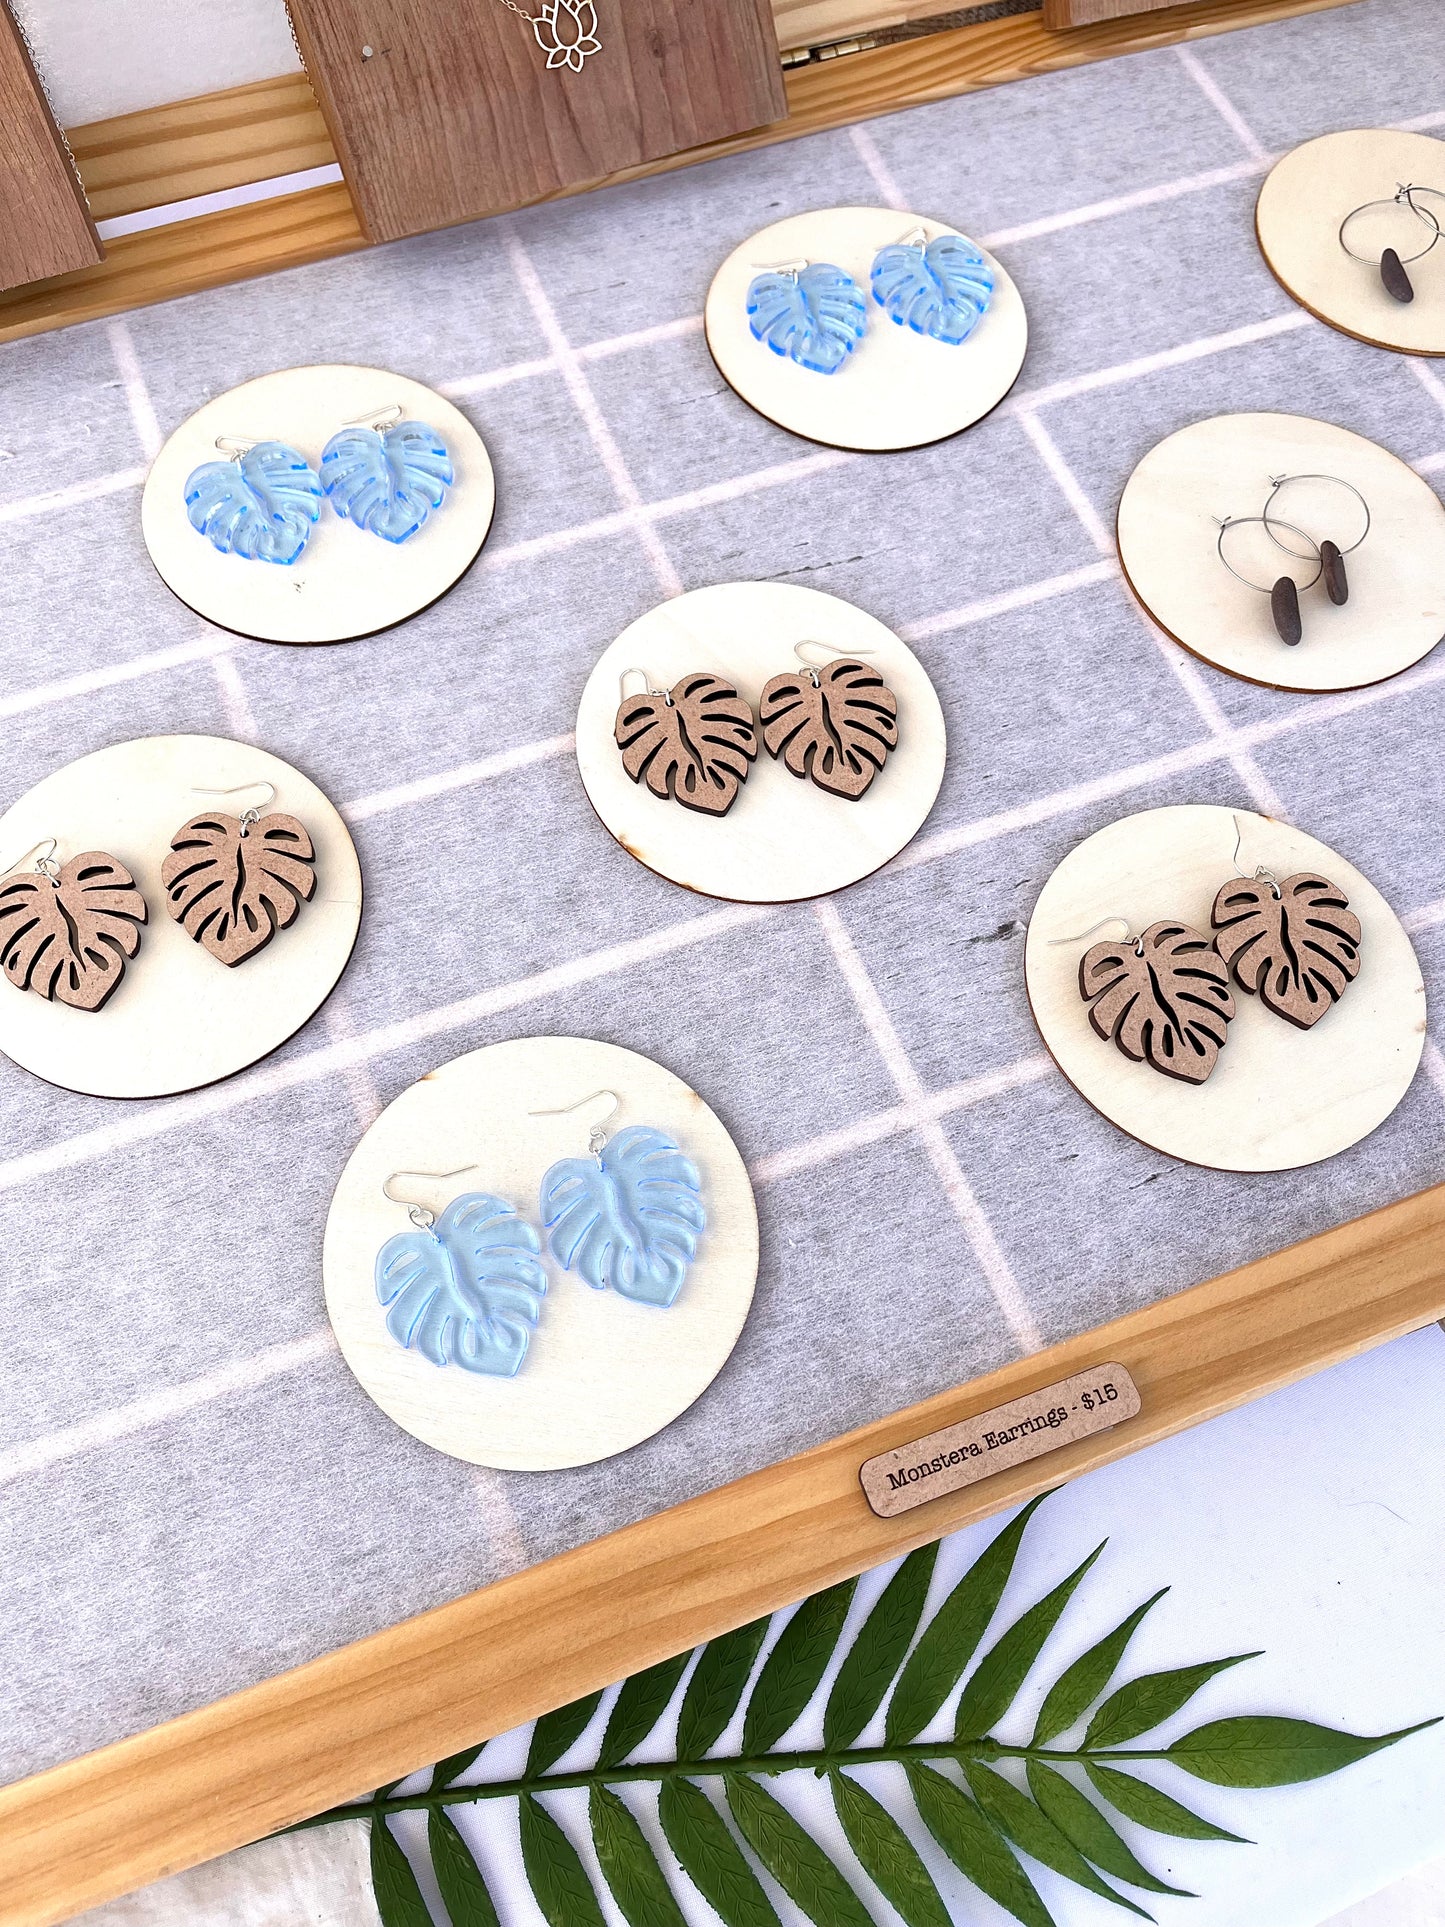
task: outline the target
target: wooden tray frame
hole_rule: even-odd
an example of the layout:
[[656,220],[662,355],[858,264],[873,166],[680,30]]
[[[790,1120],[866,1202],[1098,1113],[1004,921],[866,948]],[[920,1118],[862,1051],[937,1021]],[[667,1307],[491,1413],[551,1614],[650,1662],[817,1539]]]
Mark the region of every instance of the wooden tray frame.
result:
[[[1117,1458],[1445,1316],[1445,1184],[1105,1325],[147,1732],[0,1790],[0,1927],[50,1927],[82,1909],[226,1851],[524,1721],[637,1669]],[[1051,35],[1032,13],[797,67],[788,73],[789,120],[637,171],[645,174],[1037,73],[1352,2],[1348,0],[1196,0],[1168,11]],[[344,184],[173,223],[111,244],[105,263],[0,297],[0,342],[365,246]],[[71,131],[95,216],[101,219],[328,163],[333,151],[304,77],[286,77]],[[1138,1418],[887,1522],[870,1513],[857,1480],[864,1459],[1100,1362],[1128,1367],[1143,1397]],[[774,0],[780,20],[845,18],[851,31],[920,15],[918,0]]]

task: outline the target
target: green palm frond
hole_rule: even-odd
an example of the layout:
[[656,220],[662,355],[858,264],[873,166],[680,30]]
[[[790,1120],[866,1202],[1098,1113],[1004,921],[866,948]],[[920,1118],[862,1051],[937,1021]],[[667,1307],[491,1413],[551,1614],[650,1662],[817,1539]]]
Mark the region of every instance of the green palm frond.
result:
[[[595,1725],[603,1694],[594,1693],[536,1721],[523,1775],[459,1785],[483,1751],[475,1746],[435,1766],[425,1792],[383,1791],[302,1824],[370,1818],[372,1880],[383,1927],[435,1927],[420,1882],[388,1822],[394,1812],[425,1811],[432,1870],[452,1927],[500,1927],[482,1869],[449,1814],[456,1805],[502,1799],[515,1805],[525,1877],[548,1927],[603,1927],[605,1913],[582,1853],[542,1796],[578,1789],[587,1791],[586,1840],[607,1891],[629,1927],[684,1927],[698,1897],[726,1927],[778,1927],[777,1892],[819,1927],[871,1927],[896,1917],[907,1927],[943,1927],[968,1916],[951,1908],[908,1830],[930,1837],[960,1877],[1029,1927],[1056,1927],[1028,1868],[1039,1866],[1141,1918],[1152,1918],[1130,1893],[1180,1895],[1136,1857],[1111,1815],[1161,1836],[1243,1844],[1241,1837],[1198,1815],[1136,1769],[1147,1761],[1227,1789],[1271,1788],[1325,1776],[1421,1730],[1420,1726],[1369,1738],[1268,1714],[1215,1719],[1163,1747],[1132,1747],[1182,1710],[1207,1682],[1256,1654],[1241,1654],[1114,1682],[1130,1641],[1161,1590],[1059,1674],[1045,1695],[1027,1745],[995,1737],[1102,1546],[987,1642],[1038,1499],[1005,1525],[930,1617],[926,1605],[938,1547],[913,1552],[893,1575],[850,1642],[846,1636],[855,1580],[818,1592],[790,1614],[757,1620],[627,1679],[615,1697],[590,1765],[557,1770]],[[824,1776],[852,1865],[840,1866],[773,1787],[800,1772]],[[859,1768],[902,1766],[899,1807],[893,1812],[855,1776]],[[666,1758],[639,1762],[634,1756],[656,1732],[682,1689],[673,1744]],[[783,1745],[818,1700],[837,1660],[823,1707],[821,1747]],[[656,1828],[618,1789],[656,1788]],[[927,1739],[957,1688],[951,1738]],[[883,1743],[858,1744],[881,1710]],[[740,1717],[738,1751],[716,1751]],[[1077,1747],[1055,1744],[1083,1724]]]

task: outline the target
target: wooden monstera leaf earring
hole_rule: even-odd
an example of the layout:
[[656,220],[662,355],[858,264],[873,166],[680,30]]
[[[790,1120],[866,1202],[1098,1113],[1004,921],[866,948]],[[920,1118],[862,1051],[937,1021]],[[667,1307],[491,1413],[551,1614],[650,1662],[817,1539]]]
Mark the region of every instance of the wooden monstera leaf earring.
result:
[[[174,835],[161,872],[169,913],[201,945],[226,966],[238,965],[264,949],[279,929],[287,928],[316,890],[315,853],[310,835],[294,816],[251,807],[237,817],[216,810],[189,819]],[[264,780],[224,790],[198,792],[220,796],[265,787],[269,792],[267,804],[276,797],[275,786]]]
[[[8,867],[0,884],[0,967],[13,986],[78,1010],[99,1011],[120,986],[126,962],[137,954],[141,928],[148,920],[147,906],[128,870],[109,854],[89,850],[58,866],[55,861],[56,839],[48,838]],[[11,875],[32,856],[36,857],[33,873]]]
[[[763,689],[758,713],[765,747],[797,777],[807,779],[834,796],[855,800],[864,796],[898,742],[897,699],[878,672],[854,654],[833,650],[831,645],[804,640],[793,645],[803,669],[774,676]],[[804,651],[825,650],[833,658],[817,665]]]
[[1236,1010],[1226,968],[1209,936],[1179,921],[1158,920],[1136,938],[1125,919],[1111,916],[1074,937],[1050,940],[1054,944],[1078,942],[1111,921],[1125,925],[1122,940],[1093,945],[1080,961],[1079,988],[1093,1029],[1102,1040],[1112,1041],[1125,1057],[1179,1081],[1200,1085],[1212,1074]]
[[724,816],[731,807],[758,751],[752,709],[731,683],[706,671],[684,675],[667,691],[649,688],[628,696],[627,679],[637,674],[648,680],[643,670],[627,669],[619,680],[623,696],[616,714],[614,733],[627,775],[663,800],[671,798],[690,810],[713,816]]
[[[1337,1003],[1360,970],[1362,930],[1343,890],[1316,872],[1300,872],[1281,880],[1262,864],[1250,875],[1240,872],[1219,890],[1211,913],[1217,947],[1241,989],[1259,996],[1264,1006],[1299,1029],[1308,1030]],[[1236,819],[1236,870],[1242,832]]]

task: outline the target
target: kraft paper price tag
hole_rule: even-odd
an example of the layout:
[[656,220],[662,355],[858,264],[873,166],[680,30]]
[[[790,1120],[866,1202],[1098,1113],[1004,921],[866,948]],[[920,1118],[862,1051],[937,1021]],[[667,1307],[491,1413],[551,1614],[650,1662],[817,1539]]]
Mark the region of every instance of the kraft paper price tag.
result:
[[880,1517],[891,1517],[1076,1440],[1107,1430],[1139,1413],[1140,1396],[1128,1371],[1118,1364],[1103,1364],[865,1461],[859,1476],[870,1507]]

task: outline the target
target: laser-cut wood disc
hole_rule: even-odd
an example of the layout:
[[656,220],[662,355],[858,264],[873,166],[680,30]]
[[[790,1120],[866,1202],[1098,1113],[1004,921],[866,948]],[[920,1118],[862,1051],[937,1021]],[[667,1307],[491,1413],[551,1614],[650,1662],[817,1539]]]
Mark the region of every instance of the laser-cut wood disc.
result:
[[[1233,1171],[1276,1171],[1306,1166],[1344,1151],[1382,1124],[1404,1097],[1419,1065],[1425,1034],[1425,991],[1414,949],[1398,917],[1373,884],[1341,855],[1302,831],[1245,809],[1182,804],[1124,817],[1084,839],[1061,860],[1041,890],[1028,928],[1024,966],[1028,999],[1045,1044],[1065,1076],[1093,1107],[1139,1142],[1191,1163]],[[1211,907],[1233,871],[1237,821],[1240,833],[1239,868],[1265,866],[1278,877],[1325,876],[1345,895],[1363,930],[1358,977],[1324,1019],[1305,1032],[1278,1018],[1256,995],[1237,996],[1227,1043],[1206,1083],[1188,1084],[1130,1061],[1092,1028],[1080,996],[1079,959],[1087,943],[1051,943],[1115,914],[1139,931],[1162,919],[1186,922],[1201,932],[1209,928]]]

